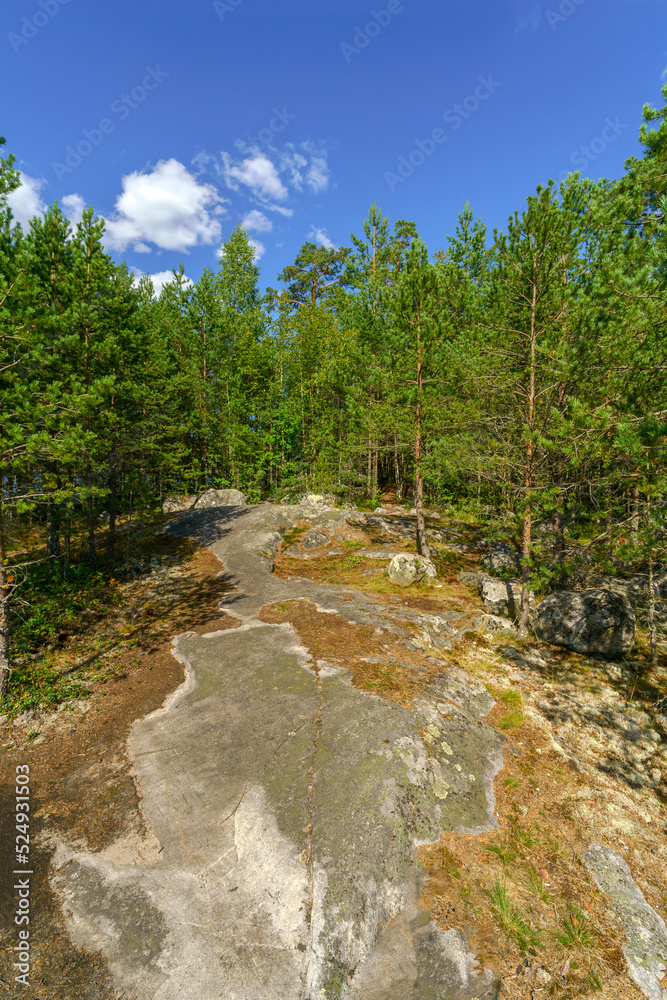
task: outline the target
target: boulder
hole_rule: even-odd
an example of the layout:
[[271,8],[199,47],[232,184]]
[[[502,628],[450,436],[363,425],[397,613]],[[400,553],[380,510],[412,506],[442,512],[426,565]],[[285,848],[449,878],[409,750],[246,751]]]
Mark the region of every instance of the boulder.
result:
[[[640,623],[646,625],[648,616],[648,574],[637,574],[627,577],[616,577],[606,574],[602,574],[593,578],[591,582],[594,587],[604,589],[623,596],[627,598],[635,611]],[[655,570],[653,586],[655,601],[655,622],[659,629],[667,629],[667,573],[664,569],[660,568]]]
[[387,571],[392,583],[397,583],[404,587],[409,587],[411,583],[417,583],[426,576],[433,579],[439,574],[431,560],[408,552],[400,552],[392,558]]
[[332,494],[327,493],[319,494],[311,493],[309,494],[301,494],[297,499],[297,504],[300,505],[320,507],[326,507],[333,506],[336,501],[336,497]]
[[162,501],[162,513],[172,513],[190,510],[193,508],[197,499],[196,495],[170,494]]
[[456,576],[456,580],[479,591],[482,578],[485,575],[478,572],[460,571]]
[[329,537],[323,532],[316,528],[312,528],[301,538],[300,542],[302,549],[307,551],[319,549],[329,544]]
[[481,562],[484,568],[488,571],[499,575],[509,573],[515,574],[521,569],[521,557],[520,553],[505,543],[499,543],[493,545],[489,552],[482,558]]
[[246,499],[243,493],[235,489],[215,489],[211,488],[201,494],[194,505],[198,509],[222,506],[235,507],[246,506]]
[[[483,574],[480,581],[480,594],[484,605],[493,615],[502,615],[514,619],[518,619],[521,608],[521,584],[519,580],[506,578],[492,577]],[[529,591],[529,605],[533,606],[535,602],[534,593]]]
[[485,614],[475,617],[472,623],[475,629],[483,633],[492,634],[516,635],[516,630],[512,623],[506,618],[489,614]]
[[425,576],[432,578],[437,577],[437,570],[432,561],[421,556],[407,553],[400,553],[392,558],[389,564],[388,572],[391,582],[405,586],[420,581]]
[[609,659],[623,657],[632,649],[635,638],[636,619],[632,606],[625,596],[602,589],[590,589],[580,592],[561,592],[550,595],[536,607],[532,622],[533,629],[539,640],[566,647],[583,654],[599,654]]

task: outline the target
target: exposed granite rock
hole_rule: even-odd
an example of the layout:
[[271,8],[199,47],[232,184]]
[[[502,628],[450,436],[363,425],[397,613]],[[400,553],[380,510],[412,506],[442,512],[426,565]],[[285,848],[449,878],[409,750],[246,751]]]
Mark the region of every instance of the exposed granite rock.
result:
[[627,863],[619,852],[605,845],[594,843],[582,857],[600,889],[610,896],[613,906],[624,926],[627,942],[623,947],[630,975],[639,988],[649,1000],[662,1000],[663,994],[660,984],[667,966],[667,928],[661,917],[647,902],[634,881]]
[[316,528],[312,528],[300,539],[300,545],[304,550],[309,551],[322,548],[329,544],[329,538],[325,533]]
[[543,641],[569,648],[584,654],[599,654],[611,659],[625,656],[634,646],[636,621],[633,609],[626,597],[600,589],[591,589],[579,592],[563,592],[552,594],[540,603],[535,610],[532,622],[533,631]]
[[437,577],[437,570],[432,561],[421,556],[408,553],[402,553],[393,557],[389,564],[388,572],[391,582],[401,585],[407,586],[420,580],[425,576],[432,578]]
[[[483,575],[480,581],[480,594],[485,607],[494,615],[503,615],[515,620],[519,618],[521,607],[521,585],[520,581],[513,579],[491,577]],[[534,605],[535,601],[534,594],[530,590],[529,595],[530,606]]]
[[501,633],[504,635],[516,635],[516,629],[508,619],[500,616],[488,614],[483,614],[473,619],[473,624],[474,628],[484,633],[495,634]]
[[505,543],[496,543],[490,550],[481,560],[483,567],[489,571],[498,574],[510,573],[515,574],[520,570],[521,564],[521,554]]
[[[626,597],[632,606],[639,620],[643,623],[647,621],[648,587],[648,574],[638,574],[628,577],[617,577],[606,574],[601,574],[593,578],[592,583],[597,588],[601,588]],[[653,589],[655,600],[655,621],[658,628],[667,629],[667,573],[663,570],[657,570],[654,575]]]
[[196,495],[176,494],[170,494],[162,501],[162,513],[175,513],[189,510],[193,508],[197,499]]
[[215,489],[208,489],[198,497],[194,506],[198,509],[224,506],[241,507],[246,505],[246,498],[241,491],[234,489],[227,489],[223,490]]

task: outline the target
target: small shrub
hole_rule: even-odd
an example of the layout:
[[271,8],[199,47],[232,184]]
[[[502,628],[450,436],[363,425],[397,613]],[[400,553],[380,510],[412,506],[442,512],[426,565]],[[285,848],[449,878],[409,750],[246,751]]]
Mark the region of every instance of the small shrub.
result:
[[544,881],[542,877],[532,865],[528,871],[527,883],[530,891],[539,899],[543,902],[548,903],[549,899],[548,893]]
[[495,920],[510,939],[514,941],[523,952],[536,948],[540,942],[539,935],[530,925],[527,919],[515,905],[512,901],[505,883],[497,880],[487,894],[491,903],[491,909]]
[[516,728],[524,723],[525,717],[521,711],[513,710],[506,713],[504,717],[499,722],[499,729],[506,730]]
[[567,913],[561,920],[563,930],[556,934],[556,938],[561,945],[566,948],[584,948],[590,946],[593,940],[593,935],[582,913],[575,906],[569,906]]

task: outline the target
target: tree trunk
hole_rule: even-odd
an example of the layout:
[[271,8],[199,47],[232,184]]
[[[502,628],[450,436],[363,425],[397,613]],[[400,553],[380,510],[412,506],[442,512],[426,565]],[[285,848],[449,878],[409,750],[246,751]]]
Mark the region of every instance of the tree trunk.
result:
[[10,671],[9,660],[9,644],[10,630],[9,617],[10,583],[8,579],[6,564],[4,527],[2,502],[0,500],[0,697],[5,695],[7,688]]
[[646,511],[648,534],[648,581],[647,610],[651,668],[656,669],[658,664],[657,655],[657,644],[655,614],[654,568],[652,527],[651,499],[649,494],[646,506]]
[[527,632],[527,627],[530,609],[529,603],[530,585],[531,528],[532,524],[530,504],[528,504],[524,515],[522,539],[521,609],[519,627],[519,636],[524,637]]
[[47,552],[50,558],[52,565],[60,555],[60,518],[58,508],[54,500],[53,496],[49,496],[48,505]]
[[553,556],[559,567],[559,573],[556,579],[557,585],[562,588],[565,584],[565,575],[564,565],[566,552],[565,547],[565,524],[567,505],[566,499],[564,497],[562,511],[556,510],[553,514]]
[[415,447],[415,505],[417,522],[416,537],[416,544],[417,552],[426,558],[430,558],[430,552],[427,540],[423,507],[422,449],[422,365],[421,342],[420,311],[417,307],[417,397],[415,415],[416,426]]
[[394,460],[394,469],[396,488],[396,502],[401,503],[403,496],[403,485],[397,439],[396,435],[394,435],[394,450],[393,454]]
[[533,485],[533,425],[535,400],[536,336],[537,283],[533,279],[531,310],[531,320],[529,344],[530,352],[530,360],[527,413],[527,437],[524,474],[524,486],[525,508],[523,523],[522,543],[521,610],[519,625],[519,637],[526,637],[530,608],[529,604],[530,582],[531,535],[532,523],[531,496]]
[[367,449],[367,457],[366,455],[367,463],[367,495],[369,499],[372,497],[372,462],[371,439],[370,433],[368,436]]
[[[88,539],[88,560],[90,568],[94,569],[96,565],[96,559],[95,538],[94,533],[95,527],[94,504],[94,498],[90,492],[87,501],[87,517]],[[92,490],[92,472],[90,466],[87,467],[87,483],[89,490]]]
[[652,669],[656,669],[658,664],[657,653],[657,646],[655,614],[654,569],[654,561],[652,548],[650,548],[648,558],[648,625],[650,649],[650,660]]
[[640,496],[639,487],[635,486],[633,490],[632,499],[630,524],[631,522],[631,535],[632,541],[636,544],[638,540],[640,513]]
[[71,514],[68,512],[65,522],[64,531],[64,549],[63,572],[63,578],[67,577],[69,566],[71,559]]
[[107,559],[110,565],[113,562],[114,554],[117,505],[117,475],[114,463],[114,457],[112,455],[110,465],[109,486],[110,490],[109,499],[109,520],[107,542]]

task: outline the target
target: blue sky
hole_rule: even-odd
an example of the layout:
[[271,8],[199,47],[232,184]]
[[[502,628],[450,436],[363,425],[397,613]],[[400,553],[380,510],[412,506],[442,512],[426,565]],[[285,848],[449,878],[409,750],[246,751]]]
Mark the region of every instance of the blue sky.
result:
[[490,228],[501,227],[538,184],[577,168],[592,178],[619,176],[626,158],[637,152],[642,104],[660,105],[667,64],[667,4],[660,0],[272,0],[3,0],[0,10],[0,71],[4,96],[0,130],[24,175],[23,187],[11,197],[16,216],[23,221],[57,199],[74,221],[88,203],[107,220],[107,248],[139,272],[162,275],[183,259],[187,274],[196,280],[205,266],[216,268],[218,247],[240,221],[256,244],[263,285],[277,285],[277,273],[293,260],[305,239],[347,247],[374,201],[391,219],[412,219],[432,253],[444,245],[466,200]]

